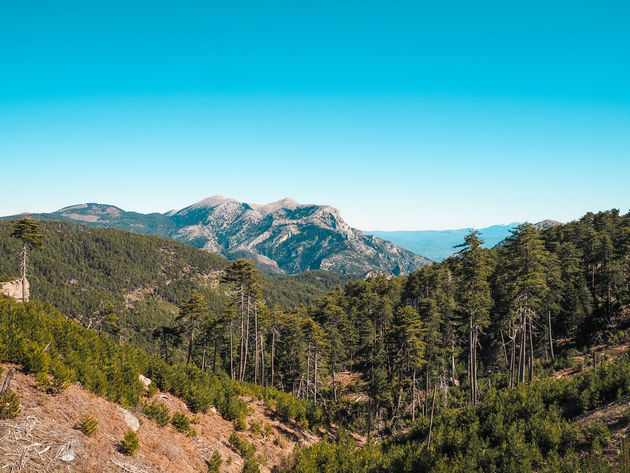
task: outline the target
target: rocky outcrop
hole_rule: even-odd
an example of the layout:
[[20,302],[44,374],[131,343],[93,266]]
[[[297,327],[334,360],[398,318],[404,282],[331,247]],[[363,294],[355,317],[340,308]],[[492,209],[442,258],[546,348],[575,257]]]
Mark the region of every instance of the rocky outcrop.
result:
[[230,259],[244,257],[254,260],[259,266],[273,272],[293,274],[309,270],[326,270],[344,273],[359,274],[375,269],[391,274],[406,274],[428,263],[427,259],[384,240],[367,235],[345,223],[337,209],[327,206],[309,204],[303,205],[289,198],[264,205],[242,203],[232,199],[216,196],[204,200],[175,213],[171,217],[177,228],[174,238],[222,254]]
[[31,214],[32,218],[56,219],[67,220],[88,225],[119,228],[129,231],[167,237],[185,242],[210,252],[220,254],[229,259],[245,258],[251,260],[263,271],[270,274],[295,274],[310,270],[324,270],[350,274],[362,274],[374,270],[396,275],[409,273],[431,262],[430,260],[394,244],[350,227],[343,219],[337,209],[327,205],[301,204],[289,198],[263,205],[246,203],[219,196],[213,196],[178,211],[170,211],[164,214],[142,214],[125,211],[114,206],[90,203],[67,207],[51,214]]
[[[0,282],[0,293],[1,293],[13,298],[18,301],[22,301],[23,294],[22,291],[22,279],[16,279],[11,281],[5,282]],[[30,293],[30,285],[27,279],[25,279],[25,292],[24,290],[25,301],[29,301]]]

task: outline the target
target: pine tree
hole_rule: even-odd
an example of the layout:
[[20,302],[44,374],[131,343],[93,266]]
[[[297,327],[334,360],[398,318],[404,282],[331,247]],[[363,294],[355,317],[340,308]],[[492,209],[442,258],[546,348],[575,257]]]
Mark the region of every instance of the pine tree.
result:
[[[250,325],[257,326],[257,306],[259,298],[260,289],[258,283],[258,272],[252,262],[242,259],[238,259],[227,268],[223,277],[223,281],[234,286],[235,290],[234,295],[234,302],[240,314],[240,334],[239,359],[238,380],[243,381],[246,375],[250,344]],[[254,322],[251,324],[252,313],[254,313]],[[257,346],[255,337],[255,346]]]
[[[513,236],[509,239],[508,254],[510,267],[507,275],[512,307],[514,333],[512,351],[513,360],[517,351],[519,356],[517,375],[517,383],[533,379],[534,371],[534,327],[538,317],[544,308],[544,303],[549,291],[547,276],[550,271],[556,271],[550,265],[556,263],[544,247],[544,242],[538,230],[530,224],[525,223],[520,225],[512,232]],[[516,339],[520,336],[518,351],[516,347]],[[515,366],[512,362],[512,374]]]
[[27,218],[24,218],[14,221],[11,236],[17,238],[22,242],[21,261],[21,270],[22,274],[21,278],[22,288],[22,302],[26,301],[25,287],[27,274],[28,256],[28,250],[33,249],[43,249],[43,237],[39,232],[39,225],[37,221]]
[[478,367],[477,358],[478,338],[480,331],[489,325],[489,315],[492,302],[490,291],[489,279],[492,269],[490,260],[487,251],[481,247],[483,241],[476,230],[472,230],[465,238],[465,242],[458,254],[461,259],[461,264],[459,304],[460,309],[467,319],[469,354],[468,363],[471,394],[471,400],[473,404],[477,404],[479,399],[478,378],[477,371]]
[[193,290],[189,299],[183,302],[180,308],[180,313],[177,319],[184,326],[184,330],[187,332],[188,344],[188,349],[187,353],[186,364],[190,363],[192,357],[193,347],[198,326],[202,318],[208,312],[208,306],[203,295]]

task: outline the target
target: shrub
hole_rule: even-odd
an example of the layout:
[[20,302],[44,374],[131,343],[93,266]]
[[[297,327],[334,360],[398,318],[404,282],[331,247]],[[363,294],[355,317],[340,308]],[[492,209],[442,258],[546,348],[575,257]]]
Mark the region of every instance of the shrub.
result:
[[50,370],[53,377],[50,383],[49,391],[53,393],[57,393],[61,392],[66,389],[69,385],[72,379],[73,375],[72,371],[59,360],[53,360],[50,365]]
[[35,377],[36,385],[37,389],[43,392],[48,392],[48,391],[50,387],[50,380],[48,374],[43,372],[38,372]]
[[240,454],[244,459],[254,458],[256,451],[255,447],[237,434],[234,431],[229,438],[229,443],[233,450]]
[[242,473],[260,473],[259,465],[257,461],[254,459],[246,459],[245,463],[242,470]]
[[8,389],[0,399],[0,419],[11,419],[16,417],[19,413],[21,409],[19,401],[19,397],[16,393],[9,389]]
[[85,435],[90,436],[94,434],[97,430],[98,420],[89,414],[85,414],[80,420],[78,425],[78,429]]
[[237,418],[239,419],[236,419],[234,428],[238,431],[245,431],[247,428],[247,424],[245,418],[241,417]]
[[154,401],[152,403],[144,406],[142,412],[148,417],[152,418],[159,426],[163,427],[167,425],[171,420],[168,409],[164,405]]
[[260,422],[256,422],[252,421],[250,424],[249,428],[252,433],[257,436],[262,434],[262,425]]
[[124,439],[120,442],[119,446],[119,450],[121,454],[128,455],[133,455],[138,448],[139,444],[138,438],[135,432],[130,430],[125,434]]
[[208,468],[207,472],[210,473],[219,473],[221,465],[222,465],[223,461],[222,457],[219,452],[215,450],[212,456],[210,461],[208,463]]
[[596,441],[603,446],[610,444],[610,432],[606,424],[598,422],[589,422],[585,427],[585,431],[584,431],[586,440],[591,444],[592,444]]
[[177,412],[172,416],[171,423],[178,431],[186,433],[190,433],[191,431],[190,426],[190,422],[187,416],[182,412]]

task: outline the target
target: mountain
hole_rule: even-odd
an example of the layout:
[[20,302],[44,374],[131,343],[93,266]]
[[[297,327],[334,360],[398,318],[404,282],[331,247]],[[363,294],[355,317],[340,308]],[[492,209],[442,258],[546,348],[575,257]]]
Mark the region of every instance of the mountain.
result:
[[[442,261],[456,252],[455,246],[463,243],[465,236],[470,232],[471,228],[463,228],[459,229],[436,231],[432,230],[420,231],[369,231],[365,233],[390,241],[399,246],[416,253],[421,254],[434,261]],[[484,247],[492,248],[510,236],[510,230],[514,229],[519,223],[515,222],[507,225],[494,225],[479,230],[484,241]],[[544,220],[533,225],[538,229],[543,230],[562,224],[553,220]]]
[[246,203],[219,196],[213,196],[177,211],[173,210],[163,214],[156,213],[146,214],[125,211],[115,206],[91,203],[70,206],[48,214],[29,214],[32,218],[70,221],[98,227],[112,227],[130,231],[175,239],[230,259],[245,258],[253,260],[262,271],[271,274],[295,274],[310,270],[324,270],[347,274],[362,274],[374,270],[396,275],[410,273],[432,261],[373,235],[367,235],[345,223],[337,209],[326,205],[300,204],[289,198],[264,205]]

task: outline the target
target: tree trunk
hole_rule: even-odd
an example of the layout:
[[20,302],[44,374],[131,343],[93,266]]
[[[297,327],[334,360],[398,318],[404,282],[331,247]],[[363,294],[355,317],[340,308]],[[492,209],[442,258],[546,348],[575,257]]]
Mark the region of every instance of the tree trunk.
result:
[[433,392],[432,407],[431,406],[430,422],[429,429],[427,441],[427,449],[429,449],[431,444],[431,438],[432,430],[434,415],[435,404],[436,392],[436,387],[434,386]]
[[248,359],[249,351],[249,333],[250,321],[251,299],[251,295],[250,290],[248,290],[247,299],[246,323],[245,326],[245,348],[243,362],[243,370],[241,374],[241,381],[244,381],[246,372],[246,368]]
[[202,353],[202,363],[201,370],[204,371],[205,371],[206,361],[207,341],[207,332],[204,336],[203,348]]
[[550,309],[548,312],[548,325],[549,343],[551,359],[553,360],[555,359],[553,345],[552,327],[551,322],[551,318]]
[[333,395],[334,401],[337,402],[337,389],[335,376],[336,364],[336,355],[334,347],[333,348],[331,354],[331,373],[332,377]]
[[511,342],[510,365],[510,388],[514,388],[515,361],[516,362],[515,356],[516,354],[516,334],[515,329],[512,325],[512,322],[510,322],[510,332]]
[[267,386],[267,381],[265,375],[265,365],[264,336],[262,331],[261,329],[260,336],[260,360],[261,364],[260,368],[261,376],[261,383],[265,386]]
[[275,367],[274,363],[275,351],[275,344],[276,330],[274,326],[272,329],[272,336],[271,357],[271,387],[275,386],[274,376],[275,374]]
[[451,339],[451,367],[453,383],[454,383],[457,378],[455,361],[454,350],[455,352],[454,343]]
[[14,369],[10,368],[1,386],[0,387],[0,396],[1,398],[8,389],[9,389],[10,385],[11,382],[14,375]]
[[188,352],[187,356],[186,365],[188,365],[191,359],[194,340],[194,327],[191,327],[191,330],[189,336],[189,341]]
[[306,387],[306,399],[308,400],[309,393],[310,389],[310,379],[311,357],[311,342],[309,341],[307,349],[307,366]]
[[241,282],[240,293],[241,291],[241,305],[240,309],[241,315],[240,345],[239,364],[239,368],[238,379],[242,381],[244,351],[245,317],[244,289],[244,284],[245,283]]
[[21,283],[22,281],[22,301],[24,304],[26,295],[25,294],[25,288],[27,269],[27,245],[25,241],[23,245],[22,256],[22,260],[21,264],[22,268],[22,278]]
[[318,354],[317,347],[315,348],[314,363],[314,403],[317,404],[317,380],[318,360]]
[[234,379],[234,372],[233,351],[233,337],[232,320],[230,320],[229,325],[229,338],[230,360],[230,376],[233,381]]
[[415,413],[416,395],[415,391],[416,383],[416,371],[414,368],[412,378],[412,422],[415,421]]
[[529,317],[529,335],[530,355],[529,378],[529,382],[533,382],[534,372],[534,360],[533,343],[533,339],[532,320],[533,316],[531,314]]
[[502,329],[501,328],[500,332],[502,344],[503,351],[506,364],[506,368],[509,368],[509,363],[506,345]]
[[255,347],[255,352],[254,375],[254,384],[258,384],[259,359],[259,346],[258,331],[257,308],[257,304],[255,304],[254,309],[254,325]]

